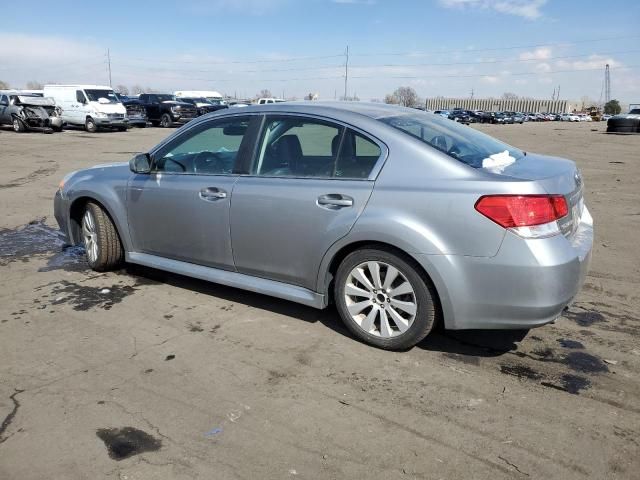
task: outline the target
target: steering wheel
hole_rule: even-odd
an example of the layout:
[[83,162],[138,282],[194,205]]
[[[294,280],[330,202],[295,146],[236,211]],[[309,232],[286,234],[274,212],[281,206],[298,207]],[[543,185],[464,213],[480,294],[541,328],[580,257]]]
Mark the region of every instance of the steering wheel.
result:
[[224,169],[224,165],[222,161],[215,152],[204,151],[197,153],[193,160],[193,173],[223,173]]

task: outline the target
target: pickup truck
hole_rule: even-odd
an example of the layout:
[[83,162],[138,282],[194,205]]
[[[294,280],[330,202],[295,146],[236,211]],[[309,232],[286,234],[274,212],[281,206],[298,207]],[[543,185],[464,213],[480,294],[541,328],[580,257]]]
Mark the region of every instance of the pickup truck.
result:
[[164,94],[147,93],[139,95],[139,100],[141,104],[145,109],[147,118],[154,126],[161,126],[164,128],[168,128],[177,124],[184,124],[197,117],[197,110],[194,105],[177,100],[175,96],[171,94]]

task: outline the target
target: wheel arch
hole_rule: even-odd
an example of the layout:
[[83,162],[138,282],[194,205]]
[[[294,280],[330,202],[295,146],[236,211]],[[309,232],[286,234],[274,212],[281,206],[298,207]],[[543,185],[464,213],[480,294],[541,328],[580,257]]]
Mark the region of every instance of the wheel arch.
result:
[[342,261],[352,252],[366,248],[374,248],[389,251],[407,260],[415,266],[417,271],[435,294],[436,308],[436,324],[449,324],[448,318],[452,310],[449,304],[447,290],[442,279],[433,265],[424,266],[424,260],[420,261],[406,251],[396,246],[386,242],[375,240],[359,240],[343,245],[327,253],[322,263],[318,278],[318,291],[325,296],[325,305],[333,302],[333,281],[338,268]]
[[69,210],[69,234],[71,243],[75,245],[81,243],[81,222],[87,203],[92,202],[96,204],[102,208],[110,219],[114,226],[119,239],[125,251],[129,251],[129,239],[127,235],[122,234],[127,232],[119,223],[116,216],[113,213],[106,202],[99,199],[97,195],[92,195],[84,194],[76,198],[70,203]]

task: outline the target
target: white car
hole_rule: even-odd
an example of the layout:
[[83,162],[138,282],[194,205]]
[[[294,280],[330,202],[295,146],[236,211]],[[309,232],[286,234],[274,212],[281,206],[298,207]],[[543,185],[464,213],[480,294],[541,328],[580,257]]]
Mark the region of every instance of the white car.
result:
[[566,113],[561,115],[561,121],[578,122],[580,121],[580,117],[578,115],[571,113]]

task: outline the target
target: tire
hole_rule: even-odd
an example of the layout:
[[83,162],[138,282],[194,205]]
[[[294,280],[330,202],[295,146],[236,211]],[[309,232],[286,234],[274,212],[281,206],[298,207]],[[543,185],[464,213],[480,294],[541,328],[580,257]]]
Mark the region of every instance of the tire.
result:
[[[344,259],[337,270],[334,287],[334,295],[336,306],[345,325],[355,336],[366,343],[387,350],[405,350],[414,346],[426,337],[435,325],[437,295],[430,281],[422,276],[416,262],[409,258],[397,254],[390,250],[374,248],[364,248],[353,252]],[[374,280],[376,268],[378,272],[378,280]]]
[[90,133],[95,133],[97,130],[97,126],[95,122],[91,117],[87,117],[86,121],[85,122],[85,130]]
[[25,132],[26,128],[24,124],[19,118],[15,117],[14,117],[12,122],[13,128],[16,133],[21,133]]
[[63,128],[64,127],[60,126],[58,127],[52,127],[52,130],[55,132],[62,132]]
[[151,123],[153,127],[159,127],[160,123],[159,121],[152,120]]
[[123,127],[118,127],[117,130],[121,132],[125,132],[127,131],[127,127],[125,126]]
[[81,222],[82,236],[86,251],[86,257],[89,265],[93,270],[101,272],[115,269],[120,266],[123,260],[123,248],[116,229],[112,221],[102,207],[92,202],[87,202]]
[[173,121],[171,117],[168,113],[164,113],[161,118],[160,125],[164,128],[169,128],[173,125]]

